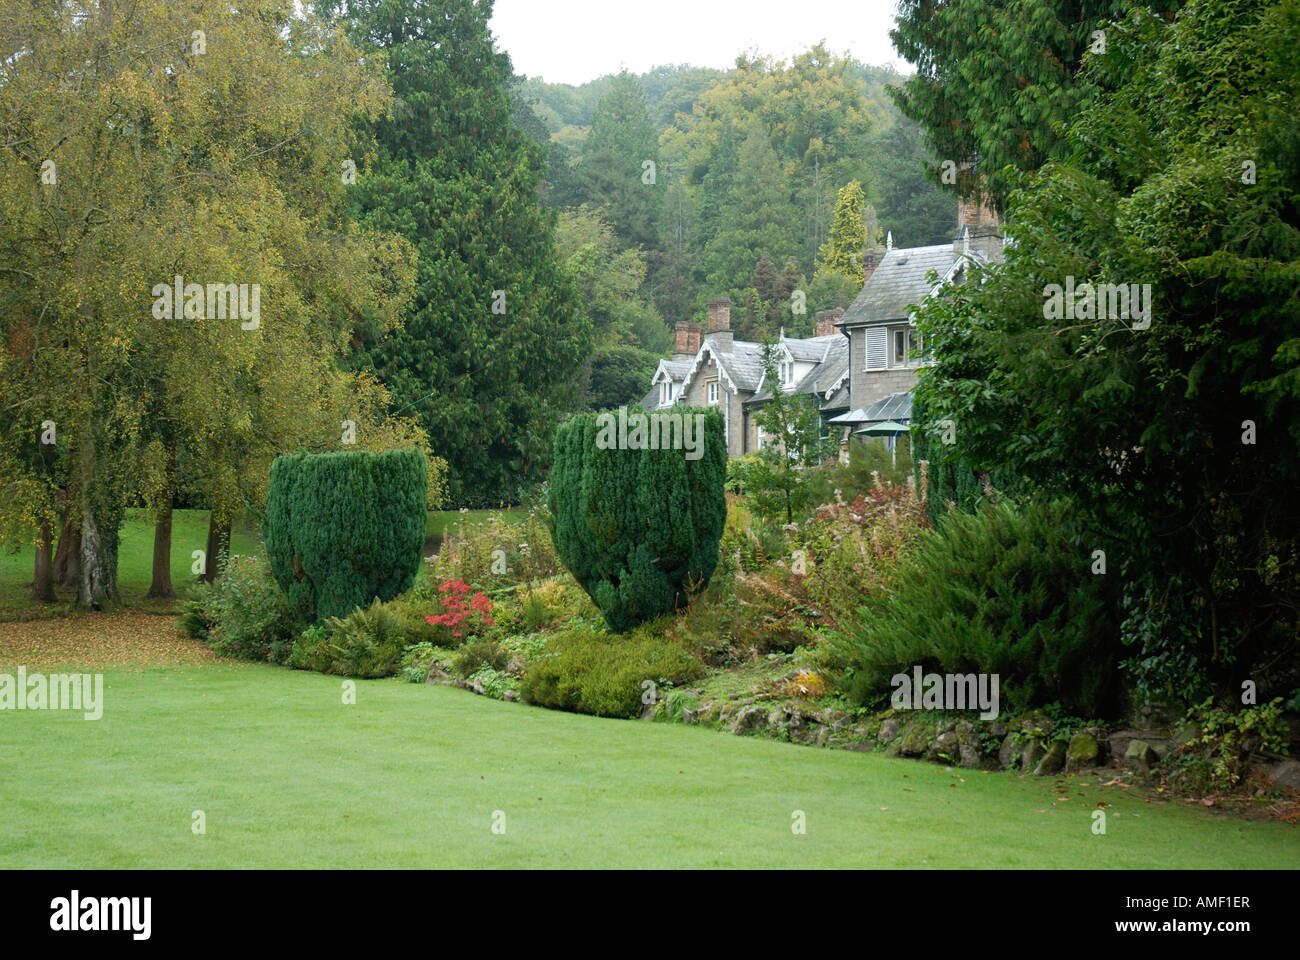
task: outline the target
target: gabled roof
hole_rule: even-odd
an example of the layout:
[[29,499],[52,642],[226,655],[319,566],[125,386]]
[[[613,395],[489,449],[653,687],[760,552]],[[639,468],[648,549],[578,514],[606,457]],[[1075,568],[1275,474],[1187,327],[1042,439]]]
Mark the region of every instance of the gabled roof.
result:
[[752,392],[757,389],[762,379],[761,344],[745,341],[733,341],[731,351],[724,352],[715,338],[709,337],[704,341],[683,382],[683,396],[690,387],[697,373],[707,360],[712,360],[719,368],[720,376],[733,391]]
[[[813,394],[823,398],[838,388],[847,377],[849,370],[849,343],[846,337],[838,332],[832,335],[805,339],[784,338],[781,343],[796,359],[815,362],[815,366],[788,392],[792,394]],[[760,402],[772,397],[771,386],[761,379],[759,389],[747,403]]]
[[690,372],[693,365],[692,361],[682,361],[660,360],[651,382],[657,384],[666,379],[679,383],[683,381]]
[[941,280],[949,280],[965,260],[984,261],[983,255],[972,249],[965,253],[959,252],[952,243],[931,246],[894,249],[886,252],[863,288],[839,322],[839,326],[853,326],[908,319],[908,304],[919,304],[935,287],[926,277],[933,270]]

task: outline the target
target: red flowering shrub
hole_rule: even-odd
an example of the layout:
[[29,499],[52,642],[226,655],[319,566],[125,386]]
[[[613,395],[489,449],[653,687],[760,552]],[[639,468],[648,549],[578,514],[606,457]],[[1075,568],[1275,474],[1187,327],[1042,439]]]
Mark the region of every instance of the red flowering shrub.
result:
[[462,580],[447,580],[439,588],[439,593],[443,594],[441,601],[444,613],[426,616],[425,620],[433,626],[446,626],[455,640],[461,641],[468,635],[480,635],[483,627],[490,626],[495,622],[489,615],[493,610],[494,606],[491,600],[481,592],[476,591]]

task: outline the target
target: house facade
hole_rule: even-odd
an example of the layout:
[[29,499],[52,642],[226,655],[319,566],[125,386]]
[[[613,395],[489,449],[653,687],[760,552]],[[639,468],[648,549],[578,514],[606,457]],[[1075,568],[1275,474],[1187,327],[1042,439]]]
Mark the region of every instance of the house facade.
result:
[[838,433],[845,445],[853,433],[874,432],[880,424],[908,425],[911,395],[919,370],[931,360],[909,309],[948,285],[963,282],[972,264],[1001,261],[1004,244],[995,213],[986,204],[964,203],[959,207],[957,240],[949,244],[895,249],[891,235],[883,248],[864,253],[864,286],[848,309],[817,312],[813,338],[788,338],[783,333],[777,342],[779,384],[765,383],[761,359],[762,343],[734,339],[730,326],[731,303],[727,298],[709,301],[706,327],[684,321],[677,324],[673,359],[660,361],[642,405],[648,412],[677,404],[699,407],[717,407],[723,412],[729,456],[741,456],[761,449],[766,439],[756,425],[756,415],[775,390],[814,397],[829,432]]

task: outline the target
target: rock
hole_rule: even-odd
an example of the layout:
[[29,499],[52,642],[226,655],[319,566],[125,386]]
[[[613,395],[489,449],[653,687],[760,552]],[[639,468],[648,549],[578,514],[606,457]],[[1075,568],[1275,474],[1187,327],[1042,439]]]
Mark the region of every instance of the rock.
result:
[[1170,755],[1173,750],[1173,743],[1170,739],[1159,737],[1147,736],[1145,739],[1148,745],[1155,753],[1158,760],[1163,761]]
[[901,746],[901,753],[905,756],[922,756],[929,745],[929,737],[925,730],[918,724],[910,728],[904,736]]
[[1047,776],[1059,772],[1065,766],[1067,751],[1067,742],[1062,739],[1056,739],[1051,742],[1047,751],[1038,762],[1033,771],[1035,776]]
[[927,755],[932,758],[943,758],[952,761],[957,757],[959,744],[957,734],[951,731],[945,731],[936,737]]
[[956,730],[958,734],[967,735],[974,733],[975,727],[972,722],[963,720],[956,724]]
[[845,749],[856,752],[873,752],[874,748],[872,743],[860,742],[851,742],[844,745]]
[[1274,788],[1300,791],[1300,761],[1293,759],[1287,759],[1276,764],[1268,770],[1267,775],[1271,780]]
[[1015,734],[1007,732],[999,749],[998,763],[1001,769],[1009,769],[1014,767],[1019,755],[1020,747]]
[[1041,741],[1036,738],[1032,738],[1023,744],[1020,754],[1020,768],[1026,771],[1036,771],[1039,762],[1046,752]]
[[959,749],[960,762],[963,767],[972,768],[977,768],[981,766],[982,760],[981,754],[974,746],[967,744],[960,744]]
[[1094,737],[1086,733],[1076,733],[1070,740],[1066,749],[1065,768],[1067,773],[1095,766],[1100,762],[1102,752],[1100,744]]
[[887,743],[891,742],[897,738],[901,724],[901,721],[897,718],[891,717],[883,721],[878,732],[877,737],[878,741],[882,743]]
[[831,734],[831,729],[824,725],[818,728],[816,736],[816,745],[819,747],[825,747]]
[[644,705],[640,717],[641,720],[652,720],[656,711],[657,705],[653,703]]
[[503,695],[503,700],[507,702],[517,702],[519,698],[517,691],[508,688]]
[[698,719],[698,711],[688,707],[683,707],[681,713],[681,722],[685,724],[695,724]]
[[1147,742],[1139,739],[1134,739],[1129,742],[1124,756],[1126,760],[1137,765],[1144,773],[1151,765],[1159,762],[1159,756],[1150,746]]
[[1005,737],[1008,732],[1008,728],[1006,724],[1000,721],[991,723],[988,728],[988,732],[991,736],[1000,737]]
[[475,678],[470,685],[470,689],[477,694],[481,695],[485,694],[485,688],[481,680]]
[[761,729],[765,721],[767,713],[763,707],[750,705],[741,708],[731,726],[731,734],[742,735],[751,731]]

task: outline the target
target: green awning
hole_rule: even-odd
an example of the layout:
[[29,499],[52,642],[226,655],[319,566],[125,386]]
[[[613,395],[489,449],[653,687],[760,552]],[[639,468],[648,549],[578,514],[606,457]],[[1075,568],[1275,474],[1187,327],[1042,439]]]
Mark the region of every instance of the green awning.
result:
[[884,421],[869,425],[853,432],[858,435],[881,436],[892,436],[898,433],[908,433],[911,429],[906,425],[893,421]]

